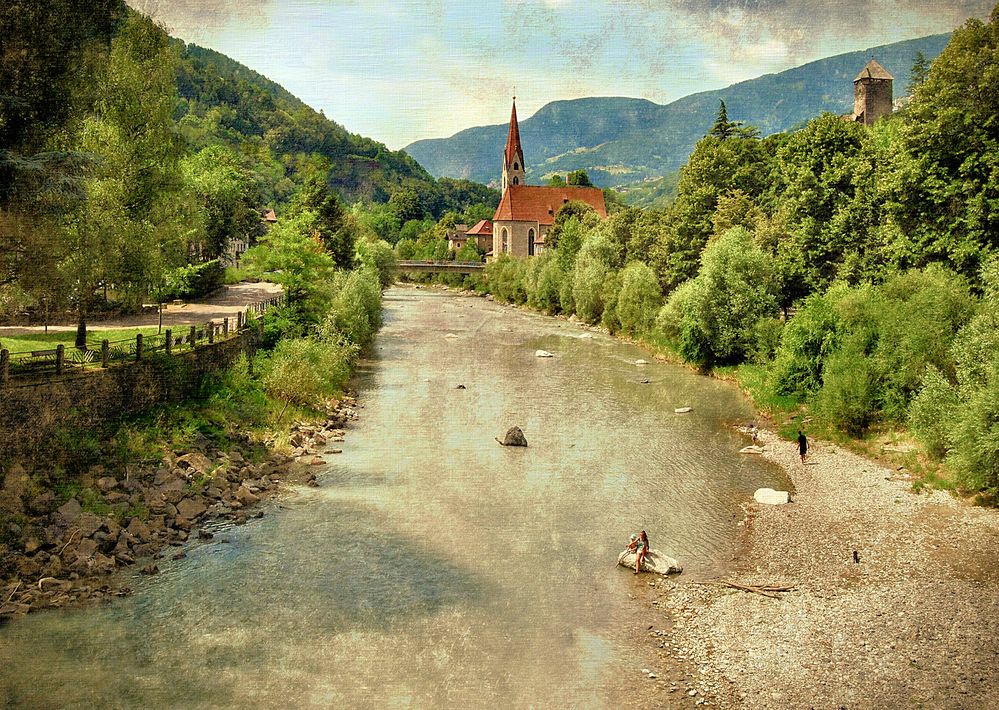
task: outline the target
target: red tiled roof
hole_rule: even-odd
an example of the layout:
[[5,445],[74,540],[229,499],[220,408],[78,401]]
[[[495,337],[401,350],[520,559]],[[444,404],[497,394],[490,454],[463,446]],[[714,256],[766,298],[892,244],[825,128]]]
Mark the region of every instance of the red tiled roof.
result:
[[600,188],[565,186],[567,187],[541,186],[509,185],[505,191],[492,221],[535,221],[542,225],[553,225],[555,213],[567,202],[574,200],[581,201],[593,207],[601,218],[607,218],[607,213],[603,193]]
[[507,165],[512,164],[515,156],[519,159],[519,164],[523,167],[524,161],[519,132],[519,127],[517,118],[515,101],[514,99],[512,109],[507,141],[505,151],[505,161]]
[[470,236],[478,236],[493,235],[492,223],[488,220],[481,220],[466,233]]

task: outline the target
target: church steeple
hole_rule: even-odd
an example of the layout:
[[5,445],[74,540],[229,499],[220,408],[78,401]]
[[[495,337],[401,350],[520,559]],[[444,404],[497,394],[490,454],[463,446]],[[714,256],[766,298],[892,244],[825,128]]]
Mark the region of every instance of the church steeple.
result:
[[523,152],[521,145],[515,99],[514,97],[506,147],[504,153],[504,159],[502,173],[502,190],[506,191],[507,185],[523,185],[525,181],[525,172]]

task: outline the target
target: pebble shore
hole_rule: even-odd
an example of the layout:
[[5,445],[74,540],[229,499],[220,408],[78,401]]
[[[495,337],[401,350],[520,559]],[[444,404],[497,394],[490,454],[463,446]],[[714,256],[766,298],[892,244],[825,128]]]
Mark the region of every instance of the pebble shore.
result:
[[[999,511],[975,507],[942,491],[914,493],[908,476],[830,444],[814,443],[803,466],[795,445],[765,431],[759,435],[764,457],[784,468],[793,483],[793,502],[782,506],[746,502],[739,553],[722,579],[663,578],[651,584],[648,598],[656,624],[647,633],[658,649],[663,668],[653,670],[663,703],[673,707],[772,708],[999,708]],[[775,593],[778,599],[706,582],[722,580],[748,586],[793,587],[792,591]]]

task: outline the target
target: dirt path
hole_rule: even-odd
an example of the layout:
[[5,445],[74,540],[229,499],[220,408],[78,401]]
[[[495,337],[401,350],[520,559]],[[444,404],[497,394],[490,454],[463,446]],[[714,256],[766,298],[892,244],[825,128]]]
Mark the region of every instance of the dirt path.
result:
[[[218,295],[203,301],[178,304],[164,304],[163,315],[163,326],[188,325],[198,325],[211,321],[233,316],[251,304],[267,300],[279,295],[283,292],[282,286],[269,282],[241,283],[225,287]],[[147,314],[128,316],[87,323],[90,327],[103,330],[108,329],[131,329],[148,326],[156,326],[158,322],[158,314],[153,312]],[[45,330],[44,326],[9,326],[0,328],[0,336],[10,337],[41,332]],[[60,325],[48,325],[48,331],[74,331],[77,325],[68,323]]]
[[787,470],[796,488],[793,504],[778,507],[748,503],[742,549],[726,579],[744,584],[794,585],[797,589],[778,600],[721,587],[697,585],[682,576],[657,583],[648,593],[657,627],[672,630],[652,635],[676,691],[686,704],[755,708],[999,708],[999,511],[971,507],[943,492],[913,494],[907,477],[827,443],[814,445],[807,466],[801,466],[795,445],[764,432],[765,456]]

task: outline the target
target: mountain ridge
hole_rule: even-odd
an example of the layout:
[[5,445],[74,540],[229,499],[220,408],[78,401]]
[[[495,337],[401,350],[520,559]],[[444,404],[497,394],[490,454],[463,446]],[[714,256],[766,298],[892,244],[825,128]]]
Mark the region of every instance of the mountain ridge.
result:
[[[674,172],[684,164],[695,144],[709,129],[722,99],[726,102],[729,117],[757,127],[763,136],[788,130],[825,111],[848,114],[853,108],[853,78],[872,56],[895,74],[895,96],[904,95],[909,72],[918,51],[931,61],[943,50],[951,34],[943,33],[826,57],[785,70],[738,82],[727,87],[694,93],[664,105],[635,97],[590,97],[552,101],[519,123],[530,182],[543,182],[551,174],[586,169],[596,185],[614,187],[642,184]],[[402,149],[434,176],[461,177],[489,184],[497,181],[507,123],[466,128],[449,137],[416,141]]]

